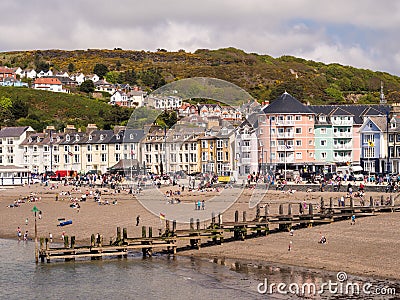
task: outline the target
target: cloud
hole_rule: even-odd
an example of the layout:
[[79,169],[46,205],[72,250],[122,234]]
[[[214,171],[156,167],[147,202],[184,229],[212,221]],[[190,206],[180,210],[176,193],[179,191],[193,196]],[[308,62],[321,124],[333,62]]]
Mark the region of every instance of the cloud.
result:
[[73,0],[67,1],[38,0],[34,1],[7,1],[1,5],[3,13],[0,22],[0,51],[35,49],[69,49],[106,48],[121,47],[125,49],[152,50],[163,48],[170,50],[184,49],[188,51],[204,48],[236,47],[249,52],[255,52],[274,56],[291,55],[328,63],[332,62],[400,74],[397,67],[400,45],[396,31],[400,26],[400,2],[395,0],[386,0],[383,5],[374,0],[365,0],[361,2],[338,0],[334,1],[304,0],[291,1],[287,0],[253,0],[185,1],[181,0],[159,1],[132,1],[128,0],[116,1],[93,0],[83,1]]

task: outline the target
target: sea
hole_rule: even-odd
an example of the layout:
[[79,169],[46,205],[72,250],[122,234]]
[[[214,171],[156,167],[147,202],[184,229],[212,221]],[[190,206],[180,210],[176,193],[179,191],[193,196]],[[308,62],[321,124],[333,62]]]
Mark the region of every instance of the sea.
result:
[[[34,243],[0,238],[0,299],[190,299],[327,299],[397,299],[393,291],[400,293],[400,282],[380,279],[371,279],[353,276],[348,276],[347,280],[360,284],[369,284],[376,287],[391,289],[391,295],[354,295],[325,292],[321,294],[313,293],[305,294],[288,292],[289,285],[295,286],[307,282],[321,286],[322,282],[337,281],[338,274],[321,270],[313,270],[275,264],[228,261],[202,259],[180,256],[173,257],[161,254],[143,260],[141,253],[130,253],[126,259],[110,258],[95,261],[87,260],[79,260],[70,262],[58,261],[36,264],[34,258]],[[286,284],[286,290],[277,291],[276,286],[280,283]],[[275,284],[275,289],[270,286]]]

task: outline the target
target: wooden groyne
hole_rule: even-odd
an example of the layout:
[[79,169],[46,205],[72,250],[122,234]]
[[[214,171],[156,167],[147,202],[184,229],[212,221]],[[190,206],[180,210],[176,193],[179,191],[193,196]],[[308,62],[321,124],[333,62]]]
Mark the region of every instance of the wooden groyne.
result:
[[335,206],[331,197],[327,205],[322,197],[319,204],[291,203],[279,203],[278,212],[274,214],[270,213],[271,204],[257,205],[255,209],[255,218],[248,220],[246,210],[241,213],[235,210],[234,221],[228,222],[223,222],[221,214],[212,214],[211,223],[204,229],[200,229],[200,220],[191,218],[189,222],[189,228],[184,230],[176,228],[176,221],[172,221],[172,229],[170,220],[165,220],[165,228],[164,232],[159,231],[158,236],[153,236],[153,228],[142,226],[142,237],[128,237],[127,228],[117,227],[116,239],[111,239],[108,243],[104,243],[103,236],[99,234],[91,234],[90,245],[84,246],[76,246],[74,236],[64,236],[64,247],[51,247],[48,238],[40,238],[40,244],[38,256],[41,262],[56,260],[62,260],[69,261],[82,258],[89,258],[93,260],[100,259],[104,257],[127,257],[129,252],[142,251],[143,257],[152,256],[153,252],[158,251],[174,255],[178,250],[193,249],[199,249],[203,246],[209,246],[231,241],[242,240],[252,237],[263,236],[274,232],[287,231],[293,228],[304,228],[350,219],[353,215],[357,217],[366,217],[388,212],[400,212],[400,205],[395,205],[393,196],[385,202],[383,196],[379,199],[370,198],[368,205],[355,205],[352,198],[348,199],[349,204],[344,207],[342,202]]

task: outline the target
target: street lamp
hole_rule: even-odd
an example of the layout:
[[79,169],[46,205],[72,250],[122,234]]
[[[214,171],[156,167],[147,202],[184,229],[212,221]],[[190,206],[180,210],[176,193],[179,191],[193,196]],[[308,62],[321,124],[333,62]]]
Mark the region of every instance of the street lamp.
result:
[[31,211],[34,212],[35,222],[35,262],[38,263],[38,254],[37,237],[37,212],[39,212],[39,210],[35,205]]

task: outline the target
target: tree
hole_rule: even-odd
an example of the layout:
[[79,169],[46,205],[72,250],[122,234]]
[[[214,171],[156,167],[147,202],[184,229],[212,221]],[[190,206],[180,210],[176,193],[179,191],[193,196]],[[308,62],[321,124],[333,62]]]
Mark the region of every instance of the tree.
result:
[[94,92],[95,88],[94,83],[90,80],[86,80],[80,85],[79,89],[81,92],[90,93]]
[[71,62],[70,64],[69,62],[68,68],[68,72],[71,73],[75,71],[75,65]]
[[103,64],[96,64],[93,70],[94,73],[98,75],[101,79],[104,78],[104,77],[108,72],[109,71],[107,66]]
[[12,104],[12,100],[10,98],[3,96],[1,96],[0,99],[0,123],[1,125],[5,125],[9,124],[11,119],[13,119],[13,117],[11,113]]
[[11,112],[14,118],[15,119],[19,119],[27,116],[28,114],[28,107],[27,103],[23,101],[17,97],[13,102],[12,105]]
[[154,90],[166,84],[166,82],[163,77],[160,70],[155,68],[151,68],[143,71],[140,74],[140,78],[144,85],[145,85],[149,87]]

